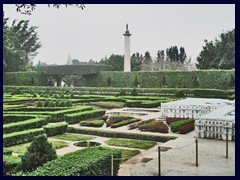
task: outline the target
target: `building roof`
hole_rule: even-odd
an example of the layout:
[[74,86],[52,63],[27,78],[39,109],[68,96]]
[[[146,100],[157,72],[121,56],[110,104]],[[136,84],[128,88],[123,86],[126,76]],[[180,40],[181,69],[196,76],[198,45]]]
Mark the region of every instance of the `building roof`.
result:
[[202,119],[217,120],[221,120],[234,121],[235,123],[235,105],[228,105],[224,106],[218,109],[213,111],[198,118],[198,119]]
[[214,106],[219,107],[232,104],[235,104],[235,101],[232,101],[224,99],[218,99],[202,98],[188,98],[184,99],[175,101],[168,102],[166,103],[162,103],[162,104],[167,105],[181,105],[198,106]]

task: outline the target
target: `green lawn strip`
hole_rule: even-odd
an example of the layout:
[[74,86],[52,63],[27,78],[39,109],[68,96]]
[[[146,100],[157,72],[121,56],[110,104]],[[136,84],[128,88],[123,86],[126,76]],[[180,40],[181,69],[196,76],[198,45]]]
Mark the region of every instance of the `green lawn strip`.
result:
[[148,149],[154,146],[155,144],[156,146],[156,142],[155,141],[151,141],[137,140],[128,139],[118,138],[112,138],[106,141],[104,142],[109,145],[118,146],[134,148],[144,149]]
[[54,138],[59,139],[73,141],[81,141],[90,140],[96,138],[93,136],[86,135],[82,135],[71,133],[65,133],[65,134],[54,136]]
[[94,102],[90,103],[90,104],[98,106],[113,106],[117,108],[123,108],[125,104],[126,103],[121,102],[109,101],[101,101],[97,102]]
[[[28,146],[32,143],[24,143],[24,144],[13,146],[8,147],[8,149],[12,150],[14,154],[15,153],[20,154],[25,154],[23,153],[27,150]],[[55,150],[58,149],[65,147],[69,146],[68,145],[68,143],[66,142],[61,141],[49,140],[49,142],[51,142],[53,146],[53,147]]]
[[75,127],[68,127],[67,132],[71,133],[82,134],[92,135],[97,136],[108,137],[125,138],[130,139],[145,140],[150,141],[165,142],[176,139],[178,137],[166,135],[160,135],[156,133],[155,134],[151,133],[152,134],[140,133],[126,132],[122,132],[114,130],[107,130],[87,128]]
[[108,147],[103,147],[101,148],[110,149],[116,149],[120,151],[121,153],[121,162],[123,162],[136,155],[141,153],[141,151],[139,150],[134,150],[126,149],[114,148],[110,147],[112,148]]

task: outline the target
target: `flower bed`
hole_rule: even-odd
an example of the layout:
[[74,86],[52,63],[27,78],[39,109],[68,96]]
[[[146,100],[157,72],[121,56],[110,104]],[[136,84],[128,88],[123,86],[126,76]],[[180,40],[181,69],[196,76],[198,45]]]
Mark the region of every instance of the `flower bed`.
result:
[[194,121],[193,119],[184,119],[186,120],[175,121],[177,122],[172,122],[170,125],[172,132],[176,132],[180,130],[178,129],[183,125],[187,124],[191,122],[195,122]]
[[162,133],[168,133],[168,125],[163,123],[163,121],[162,120],[158,120],[156,121],[150,122],[139,126],[139,129],[142,131],[159,132]]
[[184,118],[170,117],[166,117],[166,122],[169,126],[170,124],[171,123],[177,121],[188,119],[189,118]]
[[111,128],[115,128],[123,126],[136,122],[141,121],[141,119],[130,119],[128,120],[124,120],[120,122],[112,124],[111,127]]
[[143,121],[133,124],[132,124],[128,126],[129,130],[137,128],[141,125],[154,121],[156,120],[154,119],[150,119],[148,120]]
[[194,130],[194,121],[191,122],[183,125],[178,128],[178,133],[181,134],[185,134]]
[[115,124],[125,120],[134,119],[131,117],[125,117],[127,116],[123,117],[109,119],[106,123],[106,127],[109,127],[113,124]]
[[97,127],[102,127],[105,121],[103,120],[92,120],[88,121],[81,121],[80,124],[82,126]]

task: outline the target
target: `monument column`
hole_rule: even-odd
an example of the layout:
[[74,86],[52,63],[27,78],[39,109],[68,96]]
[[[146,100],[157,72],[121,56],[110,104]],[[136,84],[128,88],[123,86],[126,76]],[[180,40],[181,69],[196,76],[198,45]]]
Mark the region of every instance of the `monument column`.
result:
[[131,63],[130,48],[130,37],[131,35],[128,29],[128,25],[127,23],[126,28],[125,34],[123,34],[125,39],[124,40],[124,72],[130,72],[131,70]]

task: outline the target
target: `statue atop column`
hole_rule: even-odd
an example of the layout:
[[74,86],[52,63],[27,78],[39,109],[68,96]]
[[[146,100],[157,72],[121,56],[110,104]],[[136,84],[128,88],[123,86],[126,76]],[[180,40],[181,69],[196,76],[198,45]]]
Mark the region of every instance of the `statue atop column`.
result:
[[126,31],[130,31],[128,29],[128,24],[126,24]]

